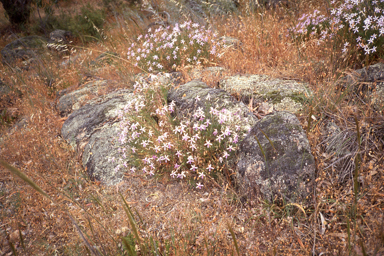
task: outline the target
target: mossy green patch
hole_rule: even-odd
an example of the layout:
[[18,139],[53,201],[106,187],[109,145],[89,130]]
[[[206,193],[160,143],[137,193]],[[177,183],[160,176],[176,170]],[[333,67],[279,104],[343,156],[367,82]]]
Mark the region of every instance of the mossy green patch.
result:
[[276,104],[281,103],[284,98],[290,98],[295,102],[304,105],[307,101],[308,103],[308,98],[302,93],[293,93],[286,96],[282,95],[280,91],[270,91],[272,92],[267,92],[264,97],[265,99],[270,100],[271,100],[273,104]]

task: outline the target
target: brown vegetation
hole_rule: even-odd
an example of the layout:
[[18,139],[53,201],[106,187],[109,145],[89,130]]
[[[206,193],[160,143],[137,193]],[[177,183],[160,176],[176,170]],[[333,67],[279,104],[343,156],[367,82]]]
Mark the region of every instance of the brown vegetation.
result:
[[[136,175],[127,174],[123,182],[115,187],[106,187],[99,183],[88,179],[75,152],[59,135],[63,120],[55,110],[56,92],[98,78],[114,80],[117,88],[132,86],[132,75],[139,72],[125,59],[127,48],[141,29],[131,20],[124,20],[112,15],[107,18],[106,39],[83,45],[72,45],[76,53],[42,60],[38,69],[20,71],[0,63],[1,79],[24,94],[0,110],[2,120],[0,146],[1,159],[22,171],[50,196],[50,201],[5,168],[0,167],[0,255],[10,255],[12,244],[19,255],[84,255],[91,254],[85,240],[104,255],[121,255],[122,236],[134,237],[133,226],[126,214],[120,194],[125,198],[135,218],[139,235],[153,252],[155,243],[164,256],[169,247],[169,255],[236,255],[232,229],[241,255],[306,255],[323,252],[327,255],[384,255],[384,182],[383,113],[361,100],[360,95],[347,94],[337,88],[335,81],[339,75],[350,71],[335,61],[339,56],[329,48],[319,47],[312,41],[298,45],[285,36],[292,19],[298,17],[282,9],[247,15],[245,9],[243,15],[217,19],[213,23],[221,35],[233,36],[242,42],[240,48],[228,48],[221,63],[213,64],[227,68],[230,73],[265,74],[275,77],[300,80],[310,83],[315,96],[299,117],[310,141],[318,170],[314,205],[305,208],[295,205],[282,205],[260,201],[255,205],[244,204],[238,200],[236,192],[221,176],[197,192],[185,182],[174,182],[165,175],[149,179]],[[326,143],[330,143],[326,125],[330,119],[344,131],[351,131],[361,142],[351,141],[355,146],[349,161],[355,161],[356,169],[339,168],[334,157],[326,152]],[[112,59],[112,64],[104,63],[97,70],[89,64],[102,52],[115,52],[122,57]],[[9,121],[2,112],[6,108],[14,108],[18,117]],[[59,66],[62,61],[77,56],[77,61],[69,65]],[[220,77],[203,77],[212,86]],[[309,4],[301,3],[300,13],[312,8]],[[47,87],[47,77],[54,79],[52,85]],[[156,255],[142,250],[138,255]],[[10,34],[2,35],[4,42]],[[162,6],[162,1],[158,0],[156,6]],[[86,239],[79,236],[80,229]]]

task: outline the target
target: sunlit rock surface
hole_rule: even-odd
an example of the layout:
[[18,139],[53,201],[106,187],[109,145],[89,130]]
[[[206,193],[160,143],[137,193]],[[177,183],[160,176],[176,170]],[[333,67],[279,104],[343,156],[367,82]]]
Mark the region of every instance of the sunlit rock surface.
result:
[[222,80],[219,84],[220,88],[234,95],[246,104],[252,101],[252,105],[256,107],[263,102],[267,101],[269,104],[273,105],[273,109],[276,111],[287,111],[293,113],[295,113],[302,109],[303,105],[308,99],[312,93],[305,84],[292,80],[273,79],[265,75],[237,75]]

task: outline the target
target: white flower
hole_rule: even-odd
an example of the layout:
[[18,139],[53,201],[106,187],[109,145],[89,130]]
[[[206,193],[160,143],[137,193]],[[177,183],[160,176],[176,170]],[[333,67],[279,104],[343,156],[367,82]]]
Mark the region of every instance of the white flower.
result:
[[206,146],[207,148],[211,148],[209,147],[212,146],[212,143],[208,140],[205,141],[207,142],[203,145]]

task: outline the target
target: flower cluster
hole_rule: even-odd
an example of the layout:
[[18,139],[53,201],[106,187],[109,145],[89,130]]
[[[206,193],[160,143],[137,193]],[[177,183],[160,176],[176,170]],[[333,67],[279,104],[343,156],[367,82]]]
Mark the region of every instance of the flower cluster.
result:
[[199,65],[207,63],[212,56],[218,56],[217,53],[220,44],[216,39],[217,35],[210,30],[202,27],[199,24],[188,21],[180,25],[176,23],[173,28],[166,28],[160,27],[154,31],[150,28],[147,34],[138,36],[136,43],[132,43],[128,50],[127,57],[133,64],[148,72],[165,71],[173,71],[180,67],[191,65]]
[[338,36],[344,38],[342,45],[342,52],[344,53],[356,47],[358,49],[363,51],[364,55],[370,55],[375,53],[382,48],[384,41],[384,0],[352,0],[338,1],[332,0],[329,15],[323,15],[316,9],[313,14],[305,14],[299,19],[299,23],[291,31],[298,37],[302,37],[319,36],[320,42],[329,39],[333,39]]
[[[206,111],[200,107],[195,108],[190,119],[180,121],[174,116],[175,102],[168,104],[161,88],[151,89],[144,85],[143,94],[132,99],[120,114],[121,122],[121,130],[119,138],[121,157],[115,170],[122,168],[128,169],[132,172],[140,171],[145,175],[153,176],[157,173],[168,173],[172,178],[179,179],[190,178],[191,182],[196,183],[196,188],[202,188],[204,178],[208,175],[220,171],[228,165],[230,158],[235,152],[239,141],[245,135],[246,129],[240,126],[236,120],[241,118],[240,114],[233,113],[225,109],[219,109],[212,107]],[[197,96],[196,101],[201,100]]]

